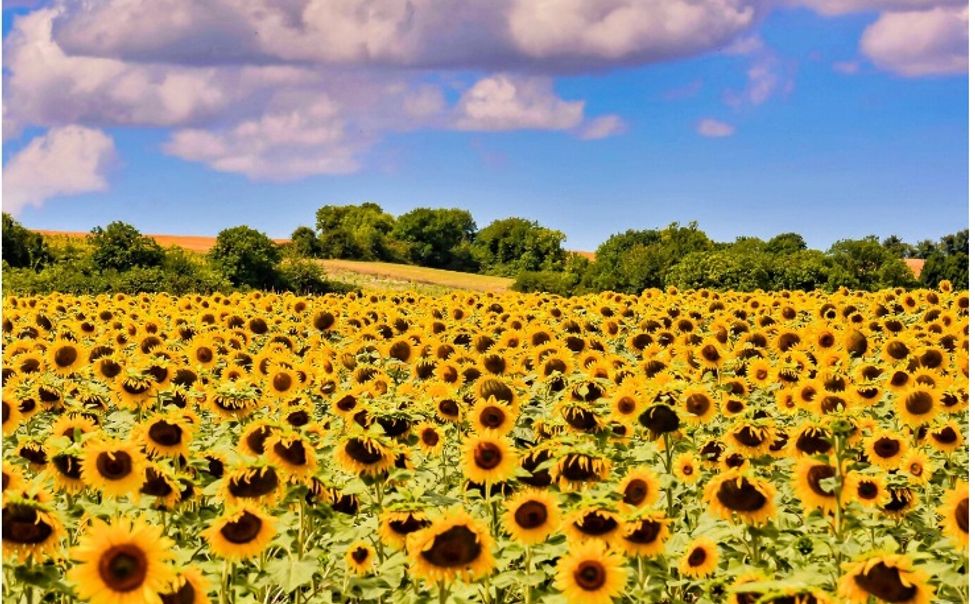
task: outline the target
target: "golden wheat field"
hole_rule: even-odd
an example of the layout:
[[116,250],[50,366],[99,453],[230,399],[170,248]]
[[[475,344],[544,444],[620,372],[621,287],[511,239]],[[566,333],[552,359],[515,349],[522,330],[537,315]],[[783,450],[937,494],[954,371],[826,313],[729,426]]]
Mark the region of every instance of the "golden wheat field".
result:
[[639,297],[611,293],[573,298],[507,293],[453,293],[435,297],[407,292],[307,298],[276,294],[5,297],[3,305],[3,601],[127,604],[390,602],[719,602],[723,604],[968,601],[968,295],[944,283],[938,291],[728,293],[649,290]]

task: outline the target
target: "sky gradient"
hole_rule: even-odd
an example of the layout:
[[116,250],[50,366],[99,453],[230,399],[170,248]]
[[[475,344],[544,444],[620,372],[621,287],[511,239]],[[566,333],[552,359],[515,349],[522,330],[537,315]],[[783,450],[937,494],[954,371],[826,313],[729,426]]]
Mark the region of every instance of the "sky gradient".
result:
[[716,241],[796,231],[820,249],[841,238],[896,234],[909,242],[941,236],[968,226],[967,7],[955,0],[810,0],[785,3],[754,0],[570,0],[464,3],[448,0],[373,3],[365,0],[318,1],[168,0],[145,4],[131,0],[100,0],[87,3],[4,2],[4,41],[3,205],[28,227],[80,231],[120,218],[148,233],[207,235],[242,222],[283,238],[299,225],[311,225],[320,205],[374,201],[395,215],[420,206],[469,208],[479,225],[515,214],[565,231],[569,249],[592,250],[614,232],[696,220]]

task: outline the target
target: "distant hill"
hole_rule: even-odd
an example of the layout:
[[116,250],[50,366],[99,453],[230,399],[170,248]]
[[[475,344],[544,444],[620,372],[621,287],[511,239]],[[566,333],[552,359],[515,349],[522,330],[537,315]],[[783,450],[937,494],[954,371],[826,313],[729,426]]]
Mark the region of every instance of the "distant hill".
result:
[[[175,245],[190,251],[199,252],[207,252],[214,245],[216,238],[213,236],[197,236],[154,234],[147,234],[145,235],[152,238],[163,247],[167,247]],[[60,237],[74,237],[81,238],[85,237],[90,233],[84,232],[43,230],[37,229],[35,231],[45,236]],[[289,239],[275,239],[274,241],[279,244],[287,243]]]

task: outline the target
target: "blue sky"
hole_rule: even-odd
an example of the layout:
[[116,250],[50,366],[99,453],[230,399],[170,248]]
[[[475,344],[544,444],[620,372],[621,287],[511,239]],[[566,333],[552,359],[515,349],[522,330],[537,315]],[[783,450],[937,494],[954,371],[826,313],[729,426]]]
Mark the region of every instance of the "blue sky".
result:
[[[907,49],[892,41],[904,21],[922,30],[930,22],[932,40],[951,40],[952,12],[967,11],[951,3],[914,14],[891,12],[866,0],[813,0],[808,7],[778,8],[687,50],[685,39],[612,50],[594,46],[590,54],[543,40],[523,42],[498,68],[462,55],[451,68],[424,64],[441,56],[437,47],[395,56],[392,67],[385,56],[309,58],[277,42],[224,57],[173,56],[174,49],[195,39],[223,40],[226,33],[206,26],[148,42],[90,34],[91,22],[100,15],[49,11],[42,6],[4,10],[4,206],[30,227],[81,231],[119,218],[151,233],[208,234],[243,222],[280,238],[312,220],[320,205],[375,201],[395,215],[419,206],[467,208],[480,225],[511,215],[525,216],[566,232],[568,248],[592,250],[613,232],[695,220],[716,240],[797,230],[820,249],[843,237],[897,234],[908,241],[939,237],[967,226],[967,51],[945,42]],[[244,86],[240,69],[264,69],[269,54],[293,74],[260,73]],[[145,82],[182,82],[161,98]],[[47,47],[44,62],[30,53]],[[34,20],[15,32],[18,18]]]

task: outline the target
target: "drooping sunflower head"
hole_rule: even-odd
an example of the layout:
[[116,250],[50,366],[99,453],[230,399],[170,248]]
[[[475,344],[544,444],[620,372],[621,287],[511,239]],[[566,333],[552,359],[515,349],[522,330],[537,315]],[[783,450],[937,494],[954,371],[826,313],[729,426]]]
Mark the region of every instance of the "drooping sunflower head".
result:
[[893,602],[908,604],[928,604],[933,594],[933,589],[929,584],[927,575],[919,570],[915,569],[910,559],[906,556],[881,552],[863,557],[846,565],[846,572],[839,581],[838,594],[847,601],[857,604],[865,604],[870,601]]
[[266,442],[265,455],[271,464],[280,470],[294,482],[301,482],[314,473],[317,467],[317,459],[314,447],[302,436],[293,432],[281,430],[270,436]]
[[79,545],[71,550],[71,557],[78,563],[68,571],[68,580],[75,585],[78,596],[95,604],[128,603],[140,601],[144,594],[155,594],[166,591],[173,581],[174,572],[168,564],[173,555],[173,542],[162,535],[162,528],[148,523],[140,517],[133,520],[123,517],[108,523],[96,518],[92,525],[80,538]]
[[238,466],[234,469],[225,472],[222,478],[222,484],[221,491],[226,501],[234,505],[249,503],[255,505],[262,503],[272,504],[278,500],[283,491],[283,484],[279,473],[275,466],[262,462],[257,462]]
[[571,542],[579,542],[594,539],[600,540],[610,545],[615,544],[622,526],[621,516],[607,504],[607,506],[597,502],[589,505],[584,505],[567,515],[563,523],[565,532]]
[[335,457],[340,467],[350,473],[367,476],[376,476],[392,467],[396,460],[396,452],[391,445],[379,437],[362,432],[357,432],[344,436],[337,444],[335,450]]
[[423,510],[411,505],[399,505],[383,511],[379,519],[379,532],[381,540],[386,546],[396,549],[401,549],[405,548],[408,536],[413,533],[430,526],[431,521]]
[[56,553],[60,541],[64,534],[63,525],[54,512],[45,504],[18,490],[16,494],[4,497],[2,512],[2,543],[3,555],[24,562],[31,560],[39,564]]
[[589,452],[583,452],[570,449],[561,454],[551,471],[553,478],[558,484],[560,489],[567,491],[573,491],[580,490],[601,482],[606,479],[611,469],[611,462],[607,459]]
[[195,567],[182,567],[175,578],[166,589],[158,594],[164,604],[209,604],[207,594],[209,587],[209,583],[202,573]]
[[627,581],[627,572],[625,563],[621,556],[612,552],[599,540],[574,545],[567,554],[560,558],[557,564],[555,583],[556,587],[569,602],[612,602],[625,588]]
[[407,539],[407,546],[410,562],[410,571],[415,577],[425,579],[431,584],[459,579],[466,582],[475,581],[487,575],[494,569],[493,540],[487,527],[458,507],[434,520],[431,525],[413,533]]
[[276,520],[256,506],[245,505],[234,508],[215,520],[202,534],[215,554],[229,560],[241,560],[255,557],[264,551],[274,537]]
[[670,522],[663,512],[644,509],[629,517],[624,522],[616,542],[617,546],[630,556],[655,556],[662,553],[670,534],[669,527]]
[[158,456],[168,456],[187,455],[189,451],[188,446],[193,434],[193,426],[184,414],[156,414],[140,425],[139,437],[148,454]]

